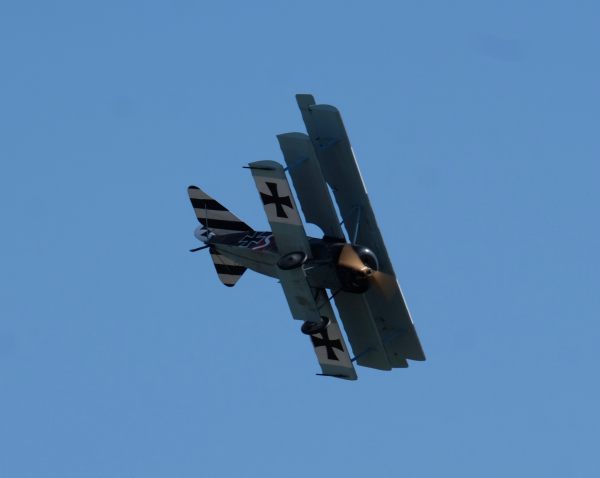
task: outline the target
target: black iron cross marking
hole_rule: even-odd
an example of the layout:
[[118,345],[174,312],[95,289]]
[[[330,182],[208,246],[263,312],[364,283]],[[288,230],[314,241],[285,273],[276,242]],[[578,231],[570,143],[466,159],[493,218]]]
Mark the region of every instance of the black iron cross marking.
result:
[[261,192],[260,194],[262,201],[265,206],[269,204],[275,204],[277,217],[288,218],[288,217],[283,208],[283,205],[288,206],[291,210],[293,208],[290,196],[281,197],[279,196],[277,183],[270,182],[266,182],[266,184],[271,193],[271,196]]
[[327,355],[327,359],[332,360],[339,361],[334,349],[337,349],[343,352],[344,350],[341,340],[338,339],[332,340],[329,337],[327,328],[321,332],[322,338],[316,337],[315,335],[311,335],[311,340],[315,348],[320,347],[326,347]]

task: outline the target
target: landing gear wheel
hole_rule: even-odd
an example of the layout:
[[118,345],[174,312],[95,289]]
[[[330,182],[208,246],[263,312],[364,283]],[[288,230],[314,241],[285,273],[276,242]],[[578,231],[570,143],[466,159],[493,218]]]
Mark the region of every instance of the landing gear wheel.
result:
[[307,259],[307,254],[301,251],[293,252],[283,255],[277,262],[278,267],[283,270],[289,270],[297,268],[301,266],[305,263]]
[[323,332],[327,327],[330,323],[330,318],[323,316],[321,316],[322,322],[318,323],[308,321],[304,322],[301,328],[301,332],[306,335],[312,335]]

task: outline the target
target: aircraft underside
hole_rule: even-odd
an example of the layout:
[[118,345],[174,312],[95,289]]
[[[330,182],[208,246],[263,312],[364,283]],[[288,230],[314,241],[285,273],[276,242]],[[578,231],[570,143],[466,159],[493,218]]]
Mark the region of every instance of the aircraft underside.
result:
[[[272,231],[256,231],[195,185],[187,189],[199,223],[194,235],[205,244],[192,250],[208,249],[219,278],[226,286],[233,287],[247,269],[278,279],[285,295],[293,318],[302,322],[301,332],[309,337],[324,375],[353,380],[357,378],[354,364],[384,370],[408,367],[408,360],[426,360],[380,232],[357,164],[338,110],[330,105],[317,105],[311,95],[296,95],[308,133],[288,133],[277,136],[287,167],[273,161],[256,161],[248,165]],[[311,238],[307,236],[286,175],[291,177],[306,222],[317,225],[324,233],[324,238]],[[334,301],[352,349],[351,355],[332,307]],[[341,220],[332,201],[331,192],[336,200]]]

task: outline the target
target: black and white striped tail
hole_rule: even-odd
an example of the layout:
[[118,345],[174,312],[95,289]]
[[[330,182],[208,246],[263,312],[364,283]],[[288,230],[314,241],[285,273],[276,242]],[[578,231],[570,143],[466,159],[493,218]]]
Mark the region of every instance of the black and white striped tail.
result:
[[188,187],[188,193],[197,218],[200,223],[216,235],[221,235],[242,232],[253,231],[251,227],[246,224],[237,217],[218,202],[195,186]]
[[240,265],[231,259],[221,254],[217,251],[211,249],[210,254],[215,266],[215,268],[219,278],[223,284],[232,288],[242,275],[247,269],[246,267]]
[[[204,228],[208,230],[206,236],[207,240],[200,238],[203,242],[207,242],[209,237],[209,233],[217,236],[242,232],[253,232],[253,229],[238,218],[218,202],[195,186],[188,187],[188,193],[197,218]],[[216,269],[219,278],[226,286],[233,287],[247,268],[242,266],[226,256],[211,248],[210,254]]]

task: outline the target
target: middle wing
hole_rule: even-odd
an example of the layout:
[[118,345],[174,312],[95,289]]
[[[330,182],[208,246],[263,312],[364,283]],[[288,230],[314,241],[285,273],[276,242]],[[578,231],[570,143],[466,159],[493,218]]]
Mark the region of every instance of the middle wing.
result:
[[318,161],[309,137],[303,133],[285,133],[277,136],[286,163],[307,222],[315,224],[321,228],[327,237],[345,242],[345,237],[342,229]]

